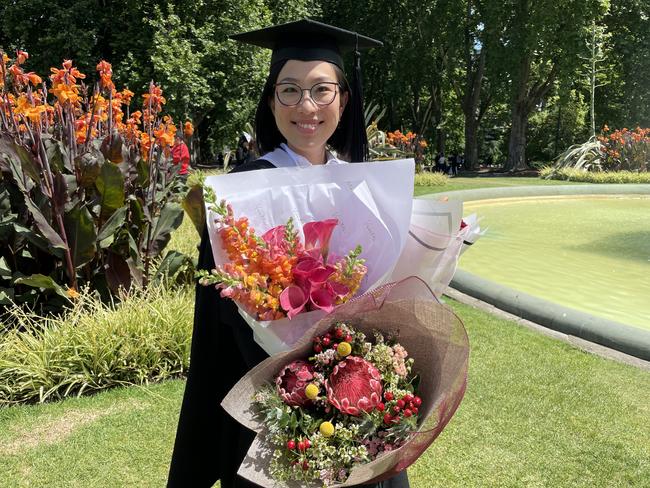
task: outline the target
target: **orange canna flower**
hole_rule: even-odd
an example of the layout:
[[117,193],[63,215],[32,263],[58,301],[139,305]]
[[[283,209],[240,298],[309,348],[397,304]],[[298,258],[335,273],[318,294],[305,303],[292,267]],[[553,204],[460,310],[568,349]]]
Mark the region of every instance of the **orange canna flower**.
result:
[[121,97],[122,103],[126,105],[130,105],[131,100],[134,95],[134,93],[126,88],[124,89],[123,89],[121,93]]
[[26,52],[21,50],[17,50],[16,53],[16,63],[20,65],[25,63],[25,61],[29,58],[29,54]]
[[143,95],[143,105],[147,110],[151,110],[151,112],[156,113],[160,112],[162,108],[162,105],[166,103],[166,99],[162,95],[162,89],[151,81],[148,93]]
[[84,79],[85,75],[72,66],[72,60],[64,60],[63,64],[62,62],[63,69],[49,68],[52,74],[50,77],[52,84],[65,83],[70,85],[76,83],[76,79]]
[[73,104],[77,104],[80,100],[79,92],[77,85],[73,85],[69,86],[64,83],[58,83],[52,87],[49,91],[55,95],[60,103],[64,105],[67,103]]
[[111,64],[104,60],[102,60],[97,64],[96,69],[100,74],[100,87],[109,91],[114,90],[114,85],[112,81],[112,68]]
[[33,86],[36,86],[42,83],[42,78],[34,73],[35,72],[30,72],[25,75]]
[[191,122],[190,121],[186,121],[184,125],[183,133],[188,138],[192,136],[194,131],[194,128]]

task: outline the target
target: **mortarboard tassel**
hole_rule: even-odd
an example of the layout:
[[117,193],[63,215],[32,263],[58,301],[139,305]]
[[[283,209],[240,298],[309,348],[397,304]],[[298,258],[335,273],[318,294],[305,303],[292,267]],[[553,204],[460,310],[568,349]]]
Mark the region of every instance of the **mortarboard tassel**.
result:
[[360,53],[358,49],[358,34],[357,36],[357,45],[354,52],[354,65],[351,90],[352,115],[353,141],[350,157],[351,162],[362,162],[367,160],[368,156],[368,144],[364,117],[363,102],[363,91],[361,73]]

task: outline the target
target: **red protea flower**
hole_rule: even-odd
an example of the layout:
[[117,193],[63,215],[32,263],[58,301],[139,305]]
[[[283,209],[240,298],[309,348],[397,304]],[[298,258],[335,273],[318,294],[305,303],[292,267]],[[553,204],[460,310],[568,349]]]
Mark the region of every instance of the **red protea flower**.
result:
[[364,359],[356,356],[350,356],[338,363],[325,382],[328,400],[332,405],[343,413],[355,416],[359,415],[363,412],[371,412],[380,402],[382,397],[381,376],[376,367]]
[[295,360],[287,365],[281,370],[276,379],[276,383],[279,394],[285,403],[291,406],[304,406],[310,402],[305,393],[305,387],[310,383],[313,378],[313,366],[304,360]]

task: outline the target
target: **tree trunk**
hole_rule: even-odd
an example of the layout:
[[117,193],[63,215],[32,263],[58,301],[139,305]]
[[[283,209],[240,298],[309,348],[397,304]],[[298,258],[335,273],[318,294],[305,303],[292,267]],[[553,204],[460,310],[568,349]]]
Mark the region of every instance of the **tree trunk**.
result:
[[432,86],[433,116],[433,120],[435,129],[436,149],[436,154],[445,154],[446,136],[444,127],[441,127],[443,114],[443,91],[440,85]]
[[465,168],[470,170],[478,168],[478,122],[475,118],[471,118],[466,117],[464,130],[465,136],[464,154],[465,160]]
[[528,113],[525,103],[514,103],[512,110],[512,125],[509,140],[509,145],[508,158],[504,170],[511,172],[528,169],[525,152],[526,144],[526,134],[528,117]]
[[504,170],[510,172],[528,169],[525,152],[526,144],[526,133],[529,108],[532,106],[528,86],[530,78],[531,66],[531,55],[527,53],[520,60],[516,91],[513,97],[511,108],[511,129],[509,138],[508,155],[506,162],[504,166]]

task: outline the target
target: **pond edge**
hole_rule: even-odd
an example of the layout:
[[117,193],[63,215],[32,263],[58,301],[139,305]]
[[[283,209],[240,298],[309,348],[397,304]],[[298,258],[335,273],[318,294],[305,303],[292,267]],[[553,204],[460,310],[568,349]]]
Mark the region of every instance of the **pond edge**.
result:
[[[458,269],[455,274],[450,286],[459,291],[520,317],[560,332],[608,347],[650,362],[650,331],[596,316],[527,294],[485,279],[465,271]],[[598,185],[539,186],[526,186],[476,189],[432,194],[426,197],[438,199],[446,197],[450,200],[470,201],[510,197],[523,197],[569,195],[650,195],[650,184],[606,184]]]

